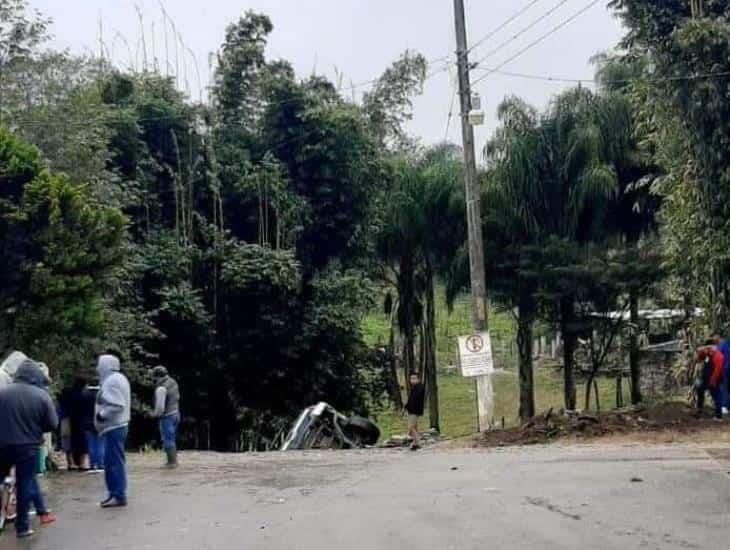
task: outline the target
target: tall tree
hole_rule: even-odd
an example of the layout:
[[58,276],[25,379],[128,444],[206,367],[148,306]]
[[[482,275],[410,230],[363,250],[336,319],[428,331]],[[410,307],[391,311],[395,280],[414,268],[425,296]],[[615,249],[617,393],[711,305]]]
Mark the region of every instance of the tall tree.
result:
[[[646,142],[648,131],[641,121],[641,105],[636,105],[635,101],[644,99],[642,89],[644,85],[641,81],[646,67],[646,58],[622,58],[604,55],[597,58],[598,76],[601,85],[600,100],[604,107],[597,112],[603,116],[598,120],[604,135],[604,158],[613,165],[617,177],[618,189],[607,219],[609,230],[616,233],[623,242],[626,257],[631,259],[631,267],[636,269],[626,271],[630,315],[629,362],[631,381],[631,398],[633,405],[642,402],[641,385],[641,370],[638,335],[639,323],[639,300],[648,288],[647,283],[655,282],[645,272],[638,276],[639,272],[652,265],[658,267],[660,262],[657,254],[650,251],[650,247],[641,247],[641,241],[657,229],[657,217],[661,204],[661,196],[653,190],[653,184],[661,172],[651,154],[642,144]],[[655,269],[655,276],[659,277],[659,271]]]
[[0,300],[2,307],[2,338],[7,342],[11,340],[33,355],[44,359],[65,377],[70,376],[79,363],[85,363],[82,353],[89,348],[92,341],[102,335],[105,319],[105,301],[114,272],[121,266],[125,219],[119,210],[102,204],[90,193],[87,186],[72,184],[66,177],[54,175],[41,169],[40,158],[36,150],[28,147],[4,130],[0,130],[0,238],[4,260]]
[[427,75],[428,64],[424,56],[418,53],[408,50],[377,79],[371,91],[364,94],[363,101],[363,108],[380,143],[396,151],[401,151],[411,148],[413,144],[404,127],[412,118],[412,103],[413,97],[420,95]]
[[[730,5],[726,0],[718,0],[701,4],[675,0],[658,3],[647,0],[613,0],[610,4],[617,12],[628,30],[622,45],[635,57],[649,55],[651,70],[646,79],[649,84],[651,99],[644,107],[659,124],[653,126],[657,162],[667,172],[657,186],[669,198],[663,215],[665,242],[675,273],[682,275],[685,288],[689,282],[709,312],[710,322],[717,327],[730,322],[730,264],[727,259],[730,198],[727,182],[730,175],[730,165],[724,151],[730,138],[729,105],[726,95],[726,80],[720,76],[730,70],[730,41],[728,37]],[[706,284],[708,270],[710,285]]]
[[577,298],[571,274],[554,272],[551,278],[540,272],[545,256],[538,255],[537,265],[523,256],[523,252],[540,249],[551,243],[559,249],[581,245],[600,238],[605,214],[610,198],[615,191],[616,179],[612,167],[604,161],[601,150],[603,135],[597,121],[596,110],[600,105],[593,93],[582,88],[577,88],[558,95],[544,115],[538,116],[534,110],[519,100],[508,100],[501,108],[502,127],[487,151],[495,173],[491,189],[496,204],[506,207],[488,217],[510,236],[503,238],[504,258],[511,259],[512,266],[522,271],[523,276],[509,283],[512,306],[522,307],[523,315],[520,329],[522,378],[521,409],[525,419],[534,409],[530,386],[531,370],[530,331],[533,307],[537,306],[530,297],[535,295],[533,285],[537,275],[549,314],[559,325],[563,340],[565,408],[574,409],[576,405],[574,366],[574,354],[577,337],[575,304]]
[[398,327],[403,336],[403,357],[406,376],[417,370],[415,349],[418,330],[421,330],[421,362],[429,403],[430,427],[440,430],[436,344],[435,294],[437,277],[443,277],[453,268],[466,235],[460,177],[463,171],[456,149],[446,146],[433,148],[414,155],[400,157],[392,163],[392,178],[384,213],[378,248],[385,270],[393,276],[389,279],[397,293],[396,306]]

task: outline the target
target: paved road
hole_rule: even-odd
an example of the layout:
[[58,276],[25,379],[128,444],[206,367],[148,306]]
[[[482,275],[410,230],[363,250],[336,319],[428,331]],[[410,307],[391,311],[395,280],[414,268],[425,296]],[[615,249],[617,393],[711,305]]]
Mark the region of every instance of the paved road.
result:
[[59,517],[59,524],[44,530],[34,541],[19,543],[7,535],[0,539],[0,549],[65,550],[203,550],[207,549],[324,550],[459,550],[493,548],[578,549],[627,549],[727,548],[730,530],[730,447],[714,449],[686,446],[658,447],[591,446],[518,449],[491,451],[430,449],[417,454],[400,451],[243,455],[185,454],[182,459],[185,465],[175,472],[160,471],[151,459],[133,459],[130,508],[108,512],[97,508],[102,480],[97,476],[64,474],[51,482],[50,499]]

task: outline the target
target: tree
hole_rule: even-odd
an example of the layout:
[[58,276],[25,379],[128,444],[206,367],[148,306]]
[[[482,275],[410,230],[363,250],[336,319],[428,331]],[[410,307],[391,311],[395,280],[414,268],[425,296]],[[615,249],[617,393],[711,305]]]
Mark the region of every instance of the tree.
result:
[[535,109],[516,98],[508,98],[500,105],[499,114],[501,125],[487,148],[489,171],[485,188],[484,211],[488,277],[492,295],[509,309],[516,311],[519,385],[519,417],[524,423],[535,416],[533,372],[533,326],[536,320],[537,310],[536,296],[537,284],[525,268],[530,246],[537,244],[541,238],[544,221],[537,218],[542,197],[540,166],[545,160],[541,157],[545,152],[539,148],[540,138],[539,118]]
[[[599,80],[601,84],[600,100],[605,107],[600,111],[604,114],[599,121],[604,135],[604,158],[611,162],[616,173],[618,188],[607,219],[610,231],[616,234],[623,240],[626,259],[632,260],[631,265],[638,269],[650,266],[659,267],[658,254],[649,252],[647,247],[640,247],[640,241],[656,231],[658,213],[661,206],[661,197],[652,187],[660,172],[651,155],[642,144],[646,139],[646,128],[641,122],[641,105],[633,105],[632,100],[643,99],[641,79],[646,63],[644,58],[628,59],[601,55],[597,60]],[[638,334],[639,312],[639,298],[655,280],[645,276],[635,277],[636,272],[628,272],[627,290],[629,297],[630,324],[629,347],[629,363],[631,376],[632,404],[639,404],[642,400]],[[654,273],[657,278],[660,272],[657,268]]]
[[[28,15],[28,4],[26,0],[0,0],[0,84],[6,80],[6,71],[34,54],[38,46],[48,39],[47,30],[50,20],[43,17],[37,12]],[[3,90],[0,86],[0,125],[4,123],[3,119],[4,105]]]
[[417,371],[416,358],[416,344],[419,327],[421,331],[421,364],[428,397],[431,428],[440,429],[436,356],[435,293],[437,276],[446,274],[455,262],[466,235],[460,177],[464,171],[454,149],[449,147],[437,147],[423,152],[416,156],[404,156],[394,159],[391,166],[391,184],[383,215],[383,224],[378,241],[378,249],[386,279],[395,290],[397,298],[394,303],[398,328],[403,336],[403,356],[406,379],[410,373]]
[[387,69],[375,83],[371,91],[365,93],[363,97],[363,108],[376,135],[380,144],[396,151],[402,151],[412,146],[412,140],[407,136],[404,125],[412,119],[412,97],[420,95],[427,75],[428,63],[423,55],[407,50],[392,66]]
[[[633,57],[648,56],[652,68],[644,76],[651,100],[644,105],[645,119],[655,121],[650,127],[656,162],[666,173],[656,186],[667,198],[667,206],[661,216],[665,243],[674,272],[681,277],[683,300],[688,303],[695,294],[707,308],[712,326],[723,326],[730,318],[730,266],[727,257],[730,212],[728,190],[729,164],[724,152],[730,137],[725,79],[713,75],[727,73],[730,48],[727,15],[730,5],[724,0],[705,2],[703,6],[678,0],[658,3],[645,0],[613,0],[610,5],[616,10],[628,30],[622,44]],[[707,284],[708,262],[710,276]]]
[[555,98],[547,112],[540,118],[533,109],[518,100],[507,100],[500,109],[503,126],[490,146],[488,153],[496,175],[492,190],[496,204],[506,206],[505,210],[490,214],[492,222],[502,226],[502,232],[508,235],[501,240],[514,269],[522,270],[523,277],[510,282],[509,296],[513,306],[522,306],[524,314],[520,329],[522,378],[524,382],[521,399],[524,418],[534,409],[530,395],[531,361],[529,348],[532,302],[534,280],[540,282],[542,301],[548,316],[558,322],[563,338],[565,408],[575,409],[576,403],[573,355],[577,339],[574,278],[569,271],[554,272],[552,277],[545,277],[543,262],[549,257],[538,253],[537,260],[523,255],[528,250],[541,251],[543,247],[554,246],[556,252],[600,239],[606,210],[616,186],[615,172],[603,159],[601,146],[604,137],[597,122],[596,111],[601,105],[590,91],[577,87]]
[[83,358],[74,354],[64,362],[56,355],[59,349],[87,346],[91,340],[101,336],[104,327],[105,299],[112,277],[121,264],[123,256],[121,251],[126,221],[119,210],[100,204],[86,187],[72,184],[66,177],[53,175],[41,169],[37,152],[18,141],[3,129],[0,133],[0,173],[5,174],[0,183],[3,253],[7,274],[3,279],[2,292],[4,339],[11,339],[33,356],[45,359],[65,377],[69,376]]

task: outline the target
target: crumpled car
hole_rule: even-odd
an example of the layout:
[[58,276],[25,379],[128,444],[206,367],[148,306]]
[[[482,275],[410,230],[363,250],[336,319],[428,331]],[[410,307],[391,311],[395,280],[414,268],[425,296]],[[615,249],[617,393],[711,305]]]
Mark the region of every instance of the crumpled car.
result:
[[332,406],[324,402],[320,402],[316,405],[308,407],[299,415],[282,447],[282,451],[314,449],[357,449],[375,445],[380,437],[380,431],[376,424],[367,418],[356,416],[347,416],[339,412]]

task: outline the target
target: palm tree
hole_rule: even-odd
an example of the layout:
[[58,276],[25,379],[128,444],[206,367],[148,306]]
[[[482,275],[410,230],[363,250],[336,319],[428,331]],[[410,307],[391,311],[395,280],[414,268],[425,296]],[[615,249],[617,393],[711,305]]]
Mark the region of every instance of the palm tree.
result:
[[420,361],[428,397],[431,428],[440,429],[436,359],[435,302],[436,278],[447,271],[465,237],[463,203],[461,197],[462,165],[452,147],[437,147],[420,153],[394,158],[391,163],[391,187],[382,212],[382,228],[378,242],[378,252],[384,271],[384,277],[396,292],[396,299],[389,298],[387,302],[392,305],[396,322],[403,339],[403,362],[406,376],[418,370],[416,363],[416,341],[420,330]]
[[505,260],[504,273],[508,278],[511,264],[513,278],[507,281],[507,302],[518,309],[518,340],[520,351],[521,417],[526,418],[535,413],[532,382],[531,331],[537,308],[536,285],[546,286],[551,301],[555,301],[556,316],[563,336],[564,396],[566,409],[576,409],[576,396],[573,355],[577,339],[575,324],[575,293],[568,281],[569,274],[558,271],[554,279],[540,280],[539,268],[540,254],[533,254],[549,242],[571,246],[594,241],[601,235],[606,208],[616,186],[615,170],[602,160],[602,132],[596,121],[600,104],[589,90],[579,87],[557,96],[545,114],[539,117],[535,109],[514,98],[506,100],[500,108],[501,127],[487,149],[491,175],[487,190],[488,224],[488,241],[492,231],[501,232],[501,251],[486,254],[490,261],[497,255],[498,263],[487,268],[500,270],[500,261]]
[[[605,136],[604,157],[613,164],[617,177],[617,195],[612,205],[607,230],[621,238],[627,257],[641,258],[639,251],[640,240],[657,229],[657,213],[661,206],[661,197],[652,191],[652,185],[661,170],[651,161],[652,155],[642,149],[639,143],[641,136],[637,128],[639,124],[632,108],[632,100],[643,103],[646,99],[643,89],[646,85],[642,80],[647,63],[645,58],[629,59],[602,54],[593,59],[598,67],[597,76],[600,86],[600,100],[603,106],[599,112],[603,115],[598,121]],[[642,402],[638,331],[640,294],[647,288],[645,282],[653,277],[634,277],[626,284],[629,297],[629,305],[631,329],[629,341],[629,358],[632,405]]]

